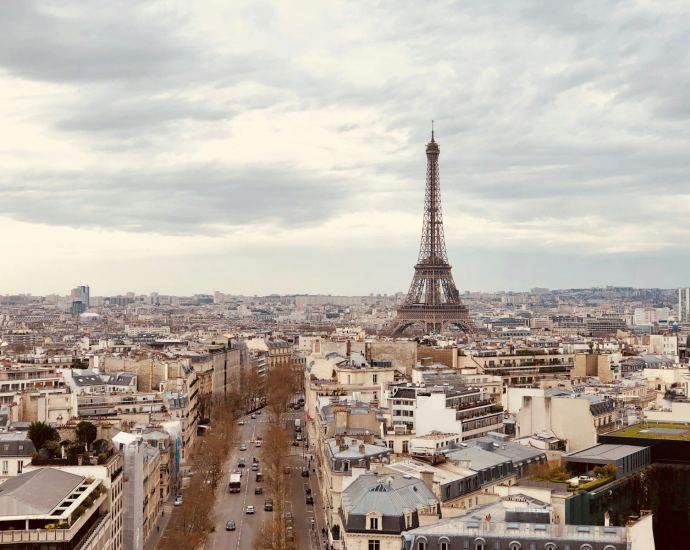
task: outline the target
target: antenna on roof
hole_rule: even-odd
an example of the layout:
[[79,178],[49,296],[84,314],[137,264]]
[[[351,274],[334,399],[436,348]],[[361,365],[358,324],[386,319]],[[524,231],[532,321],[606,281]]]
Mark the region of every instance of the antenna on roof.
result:
[[436,141],[434,139],[434,122],[432,119],[432,133],[431,142],[432,142]]

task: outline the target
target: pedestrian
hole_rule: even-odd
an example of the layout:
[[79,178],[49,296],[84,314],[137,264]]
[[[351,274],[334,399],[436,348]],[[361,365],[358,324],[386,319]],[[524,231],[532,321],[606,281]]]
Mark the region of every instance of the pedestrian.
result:
[[159,534],[160,528],[160,526],[157,525],[157,531]]

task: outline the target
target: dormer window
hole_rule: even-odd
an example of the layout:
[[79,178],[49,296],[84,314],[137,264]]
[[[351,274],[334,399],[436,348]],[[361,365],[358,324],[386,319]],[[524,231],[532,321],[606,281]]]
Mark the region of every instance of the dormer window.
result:
[[379,528],[379,518],[375,517],[372,517],[368,519],[370,520],[369,524],[369,529],[372,530],[378,530]]

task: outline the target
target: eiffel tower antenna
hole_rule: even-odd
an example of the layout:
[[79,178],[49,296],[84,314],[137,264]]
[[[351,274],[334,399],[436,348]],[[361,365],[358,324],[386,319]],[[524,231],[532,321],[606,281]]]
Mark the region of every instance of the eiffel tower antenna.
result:
[[391,326],[393,334],[400,334],[408,328],[414,325],[420,326],[427,334],[440,334],[453,324],[469,334],[476,334],[476,328],[469,314],[469,309],[463,304],[453,279],[447,255],[444,234],[441,203],[439,170],[438,163],[440,148],[434,137],[434,123],[432,119],[432,132],[431,141],[426,145],[427,167],[424,214],[419,256],[415,269],[414,277],[404,303],[397,311],[397,316]]

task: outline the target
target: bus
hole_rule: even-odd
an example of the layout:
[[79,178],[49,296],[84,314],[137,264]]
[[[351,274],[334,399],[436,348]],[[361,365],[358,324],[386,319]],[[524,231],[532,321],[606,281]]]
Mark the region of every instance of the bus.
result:
[[234,474],[234,473],[230,475],[229,490],[232,493],[239,493],[241,489],[241,478],[240,474]]

